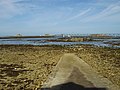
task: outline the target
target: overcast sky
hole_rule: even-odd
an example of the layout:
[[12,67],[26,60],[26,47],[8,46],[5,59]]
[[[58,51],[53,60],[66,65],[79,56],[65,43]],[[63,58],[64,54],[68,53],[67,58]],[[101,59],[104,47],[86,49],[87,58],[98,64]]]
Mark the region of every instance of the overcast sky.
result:
[[54,34],[63,33],[95,33],[120,33],[120,0],[0,0],[0,34],[3,35],[14,35],[18,33],[25,35],[38,35],[48,33]]

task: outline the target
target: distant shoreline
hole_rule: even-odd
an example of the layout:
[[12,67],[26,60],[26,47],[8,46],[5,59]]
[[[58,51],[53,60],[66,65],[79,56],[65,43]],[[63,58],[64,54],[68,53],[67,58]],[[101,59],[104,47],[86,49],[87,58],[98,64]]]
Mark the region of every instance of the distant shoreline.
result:
[[0,39],[6,39],[19,38],[51,38],[55,36],[3,36],[5,37],[0,37]]

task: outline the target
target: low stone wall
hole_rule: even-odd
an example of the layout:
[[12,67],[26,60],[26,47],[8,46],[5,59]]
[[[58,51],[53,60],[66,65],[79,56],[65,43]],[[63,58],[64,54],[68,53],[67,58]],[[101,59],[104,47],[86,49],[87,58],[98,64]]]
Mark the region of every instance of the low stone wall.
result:
[[120,87],[120,49],[114,49],[108,48],[96,47],[84,45],[83,45],[79,47],[75,47],[68,50],[71,52],[74,52],[87,63],[90,65],[99,73],[110,80],[115,84],[119,85]]

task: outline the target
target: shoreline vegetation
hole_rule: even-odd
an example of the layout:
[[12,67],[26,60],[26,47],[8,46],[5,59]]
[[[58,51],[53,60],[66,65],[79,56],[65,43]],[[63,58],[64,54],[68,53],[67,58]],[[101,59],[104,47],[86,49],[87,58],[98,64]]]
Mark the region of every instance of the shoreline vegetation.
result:
[[119,48],[99,47],[91,45],[78,45],[70,46],[50,45],[38,46],[30,45],[0,45],[0,89],[6,90],[15,89],[19,90],[24,89],[31,90],[36,89],[36,90],[41,88],[41,87],[46,80],[48,76],[56,65],[60,59],[61,56],[65,53],[74,53],[80,58],[90,65],[94,70],[103,76],[107,78],[115,84],[119,86],[120,86],[120,50]]

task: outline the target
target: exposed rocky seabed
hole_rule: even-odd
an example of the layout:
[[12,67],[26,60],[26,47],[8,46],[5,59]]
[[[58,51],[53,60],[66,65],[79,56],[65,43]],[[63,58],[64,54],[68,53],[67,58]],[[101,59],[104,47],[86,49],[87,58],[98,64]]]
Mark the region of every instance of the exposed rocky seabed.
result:
[[95,71],[107,78],[115,84],[119,85],[120,87],[120,49],[105,48],[101,47],[97,47],[90,45],[77,45],[70,47],[72,46],[57,46],[59,45],[42,46],[22,45],[0,45],[0,89],[7,90],[19,90],[23,89],[28,90],[36,90],[40,88],[47,79],[50,74],[59,61],[61,56],[65,53],[74,53],[79,57],[81,58],[87,63],[91,66],[92,66]]

